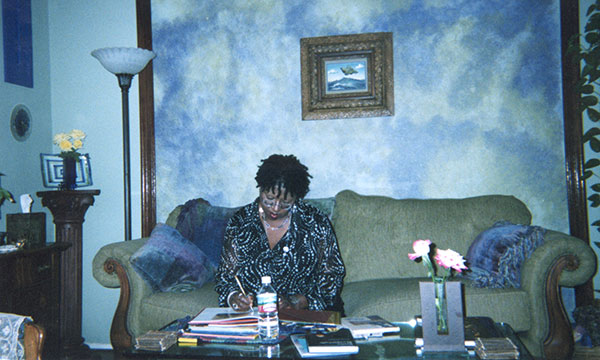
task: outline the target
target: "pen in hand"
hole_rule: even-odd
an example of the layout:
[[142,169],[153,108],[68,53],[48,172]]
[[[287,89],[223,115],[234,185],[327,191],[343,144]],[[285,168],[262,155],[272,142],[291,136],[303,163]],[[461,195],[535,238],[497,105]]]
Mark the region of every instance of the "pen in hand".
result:
[[236,276],[238,275],[234,275],[234,277],[241,291],[244,296],[248,296],[247,295],[243,287],[242,286],[240,281],[238,277]]
[[[234,275],[234,277],[239,288],[244,296],[248,298],[248,296],[245,291],[237,275]],[[248,299],[250,300],[249,308],[250,306],[250,311],[254,310],[253,309],[252,304],[252,299]]]

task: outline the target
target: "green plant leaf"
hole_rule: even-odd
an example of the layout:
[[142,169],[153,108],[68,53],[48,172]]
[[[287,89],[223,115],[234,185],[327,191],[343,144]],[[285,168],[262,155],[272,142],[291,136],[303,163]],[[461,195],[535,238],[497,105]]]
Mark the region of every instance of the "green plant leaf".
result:
[[594,32],[589,32],[591,33],[586,34],[585,39],[590,44],[598,42],[599,38],[600,38],[598,34]]
[[[591,120],[594,122],[596,122],[600,120],[600,112],[592,108],[588,108],[587,110],[587,114],[590,120]],[[597,127],[596,129],[598,129]],[[600,129],[599,130],[600,132]]]
[[[600,79],[600,71],[597,70],[599,69],[594,69],[589,75],[589,79],[588,79],[590,83],[591,83],[595,82],[599,77]],[[596,66],[598,66],[597,64]]]
[[598,98],[594,96],[583,96],[581,99],[582,103],[587,106],[593,106],[597,104],[598,104]]
[[585,27],[584,30],[586,33],[589,32],[600,29],[600,13],[594,13],[589,17]]
[[591,203],[590,206],[594,208],[596,208],[600,206],[600,195],[598,194],[594,194],[590,196],[589,195],[588,199]]
[[595,137],[591,139],[590,139],[589,143],[590,147],[593,151],[597,153],[600,152],[600,140],[599,140]]
[[600,166],[600,159],[594,158],[585,162],[584,167],[584,169],[588,170],[598,166],[599,164]]
[[594,69],[594,67],[590,65],[589,64],[590,61],[586,59],[586,57],[584,54],[583,58],[586,62],[581,71],[581,77],[584,78],[590,74]]
[[597,192],[600,192],[600,183],[597,183],[593,185],[592,184],[591,189],[592,189]]
[[593,127],[589,129],[584,133],[583,138],[587,141],[595,136],[600,135],[600,128],[596,127]]
[[583,177],[585,181],[586,180],[592,176],[593,175],[593,171],[591,171],[587,170],[589,171],[584,171]]
[[582,86],[580,90],[581,93],[586,94],[593,94],[594,92],[594,86],[590,84],[585,84],[587,85]]

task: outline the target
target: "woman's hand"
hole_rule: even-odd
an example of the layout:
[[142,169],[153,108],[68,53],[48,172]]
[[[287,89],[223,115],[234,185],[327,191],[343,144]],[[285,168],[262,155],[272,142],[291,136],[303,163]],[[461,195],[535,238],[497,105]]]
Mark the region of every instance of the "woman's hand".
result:
[[288,298],[283,297],[279,297],[279,301],[278,304],[279,308],[284,309],[288,308],[293,309],[308,309],[308,301],[304,295],[300,294],[290,295]]
[[233,310],[243,312],[252,309],[252,305],[254,298],[252,295],[244,295],[240,292],[235,291],[230,297],[228,301],[229,305]]

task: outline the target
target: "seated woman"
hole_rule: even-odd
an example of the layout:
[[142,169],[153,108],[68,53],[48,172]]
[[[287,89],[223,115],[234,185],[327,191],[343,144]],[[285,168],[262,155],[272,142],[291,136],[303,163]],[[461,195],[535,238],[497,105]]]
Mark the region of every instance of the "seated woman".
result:
[[[220,306],[230,305],[234,310],[249,310],[261,285],[261,276],[271,275],[272,283],[278,295],[280,308],[344,311],[340,295],[345,270],[332,226],[327,216],[314,207],[301,201],[309,191],[310,175],[307,168],[293,155],[272,155],[262,161],[255,178],[260,193],[256,200],[240,209],[230,220],[226,229],[220,263],[216,276],[216,290],[219,294]],[[240,290],[240,285],[245,290],[246,296]]]

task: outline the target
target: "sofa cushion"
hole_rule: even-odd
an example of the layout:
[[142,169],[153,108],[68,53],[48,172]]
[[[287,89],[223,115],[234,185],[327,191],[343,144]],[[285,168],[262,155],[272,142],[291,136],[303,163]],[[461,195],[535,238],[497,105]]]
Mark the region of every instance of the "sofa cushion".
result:
[[[419,294],[419,281],[432,281],[428,278],[409,278],[407,279],[382,279],[362,281],[345,284],[342,293],[342,298],[347,316],[365,316],[377,314],[391,321],[407,321],[421,314],[421,306]],[[529,296],[523,289],[488,289],[472,287],[469,280],[459,279],[465,284],[463,287],[466,311],[465,316],[486,316],[491,318],[495,321],[508,323],[516,331],[527,331],[532,327]],[[365,294],[368,294],[368,301],[365,301]]]
[[[412,252],[412,243],[418,239],[429,239],[442,249],[451,249],[465,255],[472,241],[478,234],[500,220],[505,219],[515,223],[528,224],[531,220],[531,214],[527,208],[520,200],[510,196],[493,195],[461,199],[397,199],[381,196],[363,196],[349,190],[344,190],[336,195],[336,202],[333,217],[333,224],[338,240],[341,253],[347,271],[345,283],[370,279],[403,278],[426,276],[426,269],[409,260],[407,254]],[[380,264],[393,264],[384,266]]]
[[535,226],[518,225],[507,221],[500,221],[478,235],[471,245],[465,257],[470,271],[464,275],[472,279],[475,286],[496,288],[509,287],[520,287],[521,275],[520,271],[522,262],[529,257],[534,250],[544,242],[545,229]]
[[209,263],[208,257],[196,246],[185,238],[175,229],[165,224],[158,223],[153,230],[147,242],[131,256],[130,261],[136,271],[153,289],[165,292],[172,291],[188,291],[195,287],[201,287],[205,282],[213,277],[213,270]]

